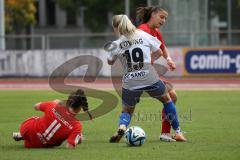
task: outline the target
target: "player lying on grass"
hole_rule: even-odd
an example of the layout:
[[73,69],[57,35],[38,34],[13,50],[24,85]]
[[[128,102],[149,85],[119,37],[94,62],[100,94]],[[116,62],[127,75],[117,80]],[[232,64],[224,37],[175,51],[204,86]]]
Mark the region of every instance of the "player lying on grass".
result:
[[66,147],[69,148],[74,148],[76,145],[81,143],[82,139],[82,126],[80,122],[74,117],[82,110],[87,111],[89,115],[88,108],[87,98],[82,90],[78,89],[77,91],[70,94],[67,101],[63,101],[57,100],[38,103],[34,107],[34,109],[40,111],[44,112],[44,115],[40,117],[32,117],[23,122],[20,127],[20,132],[13,132],[13,139],[17,141],[24,140],[24,146],[27,148],[31,148],[52,147],[61,145],[63,141],[67,140]]
[[[164,25],[166,21],[168,16],[168,12],[162,8],[158,7],[159,6],[156,6],[152,7],[141,7],[137,8],[137,17],[140,21],[141,25],[138,26],[138,29],[142,30],[151,35],[155,37],[160,41],[161,41],[161,45],[160,47],[163,52],[163,57],[166,59],[168,63],[172,60],[170,56],[169,57],[170,54],[166,46],[161,33],[159,30],[160,27]],[[170,133],[171,129],[171,127],[170,123],[166,120],[165,115],[164,108],[162,111],[162,132],[160,136],[160,140],[165,141],[172,142],[170,141],[175,141],[177,140],[173,139]],[[169,94],[173,102],[176,104],[177,99],[177,95],[176,92],[173,87],[172,83],[171,83],[164,78],[164,80],[161,76],[161,79],[164,83]],[[152,57],[152,63],[161,56],[162,55],[155,55],[153,56]]]
[[[186,141],[180,129],[176,108],[169,95],[166,91],[166,88],[164,84],[159,78],[157,73],[151,63],[151,53],[156,54],[163,54],[160,48],[161,42],[154,37],[141,30],[137,30],[126,15],[116,15],[113,17],[112,24],[113,28],[116,34],[120,36],[117,40],[113,42],[116,47],[109,51],[108,58],[108,64],[113,65],[118,57],[122,63],[124,71],[124,74],[122,80],[123,81],[122,94],[122,113],[120,116],[119,121],[118,130],[116,134],[110,138],[110,142],[119,142],[131,121],[131,117],[134,111],[136,105],[139,101],[141,94],[145,91],[152,97],[156,98],[163,103],[164,112],[166,113],[167,119],[170,123],[175,132],[174,131],[174,136],[176,140],[181,141]],[[168,63],[170,70],[175,69],[175,65],[173,61]]]

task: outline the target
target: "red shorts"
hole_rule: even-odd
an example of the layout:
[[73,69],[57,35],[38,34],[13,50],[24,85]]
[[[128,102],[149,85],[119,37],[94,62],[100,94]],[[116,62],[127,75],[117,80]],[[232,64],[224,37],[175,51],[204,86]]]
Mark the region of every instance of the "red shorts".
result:
[[20,132],[24,139],[24,146],[27,148],[36,148],[43,147],[42,143],[41,142],[34,131],[33,126],[34,128],[35,121],[39,118],[37,117],[32,117],[28,119],[21,124],[20,128]]

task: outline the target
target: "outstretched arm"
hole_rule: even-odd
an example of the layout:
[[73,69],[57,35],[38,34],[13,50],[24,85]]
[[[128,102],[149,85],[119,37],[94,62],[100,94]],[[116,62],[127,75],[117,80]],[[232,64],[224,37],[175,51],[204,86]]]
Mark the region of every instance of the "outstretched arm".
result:
[[61,103],[62,103],[62,101],[58,99],[57,99],[53,101],[40,102],[35,104],[33,108],[38,111],[44,111],[45,109],[53,104],[53,102],[58,104]]
[[163,51],[160,49],[158,50],[152,54],[151,55],[152,60],[154,61],[158,59],[162,56],[163,56]]
[[176,66],[174,62],[170,56],[169,50],[168,50],[166,46],[165,46],[163,50],[163,56],[167,61],[168,66],[169,66],[171,71],[175,70],[176,68]]

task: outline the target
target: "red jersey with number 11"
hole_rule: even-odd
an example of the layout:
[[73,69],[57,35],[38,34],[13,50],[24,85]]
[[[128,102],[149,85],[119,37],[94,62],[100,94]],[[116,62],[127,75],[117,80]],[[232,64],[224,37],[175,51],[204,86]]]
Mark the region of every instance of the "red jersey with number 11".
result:
[[[28,128],[26,133],[20,133],[23,134],[25,140],[28,141],[30,146],[25,146],[28,147],[43,147],[60,146],[63,141],[67,140],[68,143],[74,146],[78,144],[81,140],[81,136],[82,126],[80,122],[76,118],[75,119],[73,114],[69,112],[68,108],[65,107],[60,105],[53,101],[49,101],[47,102],[43,102],[38,105],[40,110],[44,112],[44,115],[41,117],[34,117],[24,122],[22,126],[24,127],[24,124],[25,123],[27,127]],[[24,130],[24,128],[23,129],[20,130]]]

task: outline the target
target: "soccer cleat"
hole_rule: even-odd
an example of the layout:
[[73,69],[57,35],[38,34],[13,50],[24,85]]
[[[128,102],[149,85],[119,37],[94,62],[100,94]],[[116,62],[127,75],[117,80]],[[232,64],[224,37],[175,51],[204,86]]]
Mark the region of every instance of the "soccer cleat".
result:
[[112,136],[109,141],[111,143],[118,143],[121,139],[125,133],[126,129],[126,126],[124,125],[120,125],[116,135]]
[[13,132],[13,135],[12,136],[15,141],[17,141],[24,140],[20,133],[18,132]]
[[173,139],[175,139],[177,141],[184,142],[188,140],[184,137],[184,136],[182,132],[178,132],[178,134],[176,131],[173,137]]
[[176,140],[172,138],[172,136],[168,133],[162,133],[160,136],[160,140],[166,142],[175,142]]

